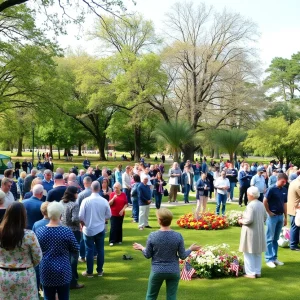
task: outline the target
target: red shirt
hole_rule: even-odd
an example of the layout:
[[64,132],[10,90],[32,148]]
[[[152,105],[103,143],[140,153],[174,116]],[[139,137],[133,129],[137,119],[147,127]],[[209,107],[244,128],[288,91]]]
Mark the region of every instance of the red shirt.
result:
[[[111,208],[111,212],[112,216],[120,216],[120,212],[124,207],[124,206],[128,204],[127,198],[125,193],[123,192],[121,192],[121,194],[117,196],[117,197],[114,201],[114,203],[110,206]],[[113,198],[116,193],[114,192],[113,191],[110,195],[110,200]],[[123,215],[125,215],[125,210],[124,213]]]

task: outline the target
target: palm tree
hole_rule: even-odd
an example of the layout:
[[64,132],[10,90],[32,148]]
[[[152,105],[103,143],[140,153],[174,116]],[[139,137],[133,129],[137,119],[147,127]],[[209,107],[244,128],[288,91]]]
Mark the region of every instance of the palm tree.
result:
[[188,122],[176,120],[176,121],[165,122],[160,122],[155,129],[154,134],[158,139],[160,141],[167,145],[174,154],[174,161],[178,161],[179,156],[179,152],[181,152],[183,146],[195,140],[195,132]]
[[233,162],[233,158],[234,154],[241,143],[246,139],[247,133],[239,129],[233,128],[235,129],[227,130],[217,130],[212,133],[212,138],[216,145],[225,150],[226,150],[230,157],[230,161]]

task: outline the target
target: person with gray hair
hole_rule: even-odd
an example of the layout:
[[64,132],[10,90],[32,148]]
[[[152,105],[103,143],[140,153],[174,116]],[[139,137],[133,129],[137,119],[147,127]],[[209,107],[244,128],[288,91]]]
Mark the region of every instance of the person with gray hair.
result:
[[40,209],[43,202],[41,200],[43,196],[44,189],[43,185],[39,184],[36,184],[33,188],[32,192],[33,196],[28,199],[22,201],[25,207],[27,215],[27,229],[33,230],[32,229],[32,228],[35,222],[40,220],[43,219],[43,216]]
[[6,211],[5,202],[5,196],[6,196],[4,192],[2,191],[0,191],[0,224]]
[[258,198],[260,197],[260,192],[258,188],[254,186],[252,186],[247,189],[248,204],[242,218],[239,219],[239,223],[242,227],[239,251],[244,253],[245,274],[244,277],[251,278],[261,278],[262,257],[262,253],[266,250],[266,244],[264,227],[264,223],[267,217],[264,205]]
[[53,190],[54,182],[52,179],[52,171],[48,169],[47,168],[44,172],[44,179],[42,180],[42,184],[44,188],[47,192],[48,193],[52,188]]
[[83,238],[85,243],[86,253],[87,270],[82,273],[82,275],[92,279],[93,275],[94,253],[94,244],[97,251],[97,270],[98,276],[103,276],[104,254],[105,225],[106,220],[111,219],[111,212],[110,207],[106,199],[105,199],[99,195],[100,189],[100,184],[98,181],[94,181],[91,185],[92,192],[90,196],[84,199],[81,204],[79,214],[79,218],[81,222],[83,234]]
[[38,239],[43,253],[43,258],[39,265],[41,284],[43,285],[44,297],[46,299],[55,299],[55,294],[58,293],[58,299],[69,299],[70,284],[72,277],[72,273],[70,259],[70,255],[79,251],[79,245],[76,240],[73,233],[70,228],[61,225],[60,221],[64,208],[62,204],[55,201],[48,204],[47,210],[48,218],[50,219],[49,224],[38,229],[36,233]]
[[24,194],[25,194],[30,191],[31,187],[32,180],[33,181],[36,177],[37,171],[38,170],[34,168],[30,171],[32,172],[28,175],[26,177],[24,180],[24,185],[23,190]]
[[5,193],[5,197],[4,206],[7,208],[10,204],[14,203],[15,200],[13,195],[11,191],[10,191],[12,184],[12,179],[5,177],[1,180],[1,187],[0,191],[4,192]]

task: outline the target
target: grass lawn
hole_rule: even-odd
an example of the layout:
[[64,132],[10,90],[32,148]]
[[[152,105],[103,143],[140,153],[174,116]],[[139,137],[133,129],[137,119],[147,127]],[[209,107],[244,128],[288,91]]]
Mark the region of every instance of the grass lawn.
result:
[[[151,261],[144,258],[140,252],[132,250],[132,243],[138,242],[144,245],[150,230],[141,231],[137,230],[137,225],[131,222],[129,210],[125,219],[124,228],[124,243],[120,246],[109,247],[107,238],[106,237],[104,277],[97,277],[90,279],[83,278],[80,273],[85,270],[85,264],[79,263],[79,270],[80,276],[79,281],[87,285],[84,289],[71,292],[71,300],[77,300],[87,299],[96,300],[126,300],[133,299],[140,300],[145,299],[145,295],[147,288],[147,282],[150,269]],[[205,280],[195,279],[189,282],[184,281],[180,281],[178,295],[178,299],[197,300],[199,299],[204,300],[235,299],[239,300],[294,299],[298,299],[300,290],[297,279],[300,275],[299,260],[299,254],[286,249],[279,248],[279,259],[285,262],[285,266],[274,269],[268,269],[263,263],[262,278],[253,280],[242,278],[219,279],[213,280]],[[229,244],[232,251],[237,251],[240,237],[240,228],[236,227],[218,231],[201,231],[181,229],[176,225],[176,220],[184,213],[191,212],[193,206],[178,206],[170,208],[174,214],[173,229],[181,232],[185,239],[186,247],[193,243],[197,243],[201,245],[211,245],[223,243]],[[155,218],[155,210],[151,208],[150,219],[150,223],[155,231],[159,228]],[[135,258],[131,261],[122,261],[122,254],[128,254]],[[163,286],[158,299],[166,299],[165,286]],[[237,209],[237,204],[228,204],[227,209]],[[214,210],[215,204],[209,204],[209,209]]]

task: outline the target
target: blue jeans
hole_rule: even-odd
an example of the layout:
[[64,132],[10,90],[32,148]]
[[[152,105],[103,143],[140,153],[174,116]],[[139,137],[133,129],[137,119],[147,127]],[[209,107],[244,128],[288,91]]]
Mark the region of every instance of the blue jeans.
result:
[[236,183],[234,182],[230,182],[230,190],[229,191],[230,195],[230,199],[233,200],[234,194],[234,189],[236,185]]
[[61,300],[69,300],[69,296],[70,286],[69,284],[64,284],[66,285],[58,286],[54,286],[56,287],[50,286],[43,286],[44,296],[44,300],[55,300],[56,298],[56,292],[58,295],[58,299]]
[[103,272],[104,258],[104,246],[105,232],[105,228],[103,231],[99,233],[94,236],[88,236],[84,234],[83,233],[83,238],[85,243],[86,251],[87,272],[89,274],[93,274],[94,254],[94,243],[98,254],[97,257],[97,270],[96,268],[97,273],[99,273]]
[[162,200],[162,193],[160,193],[155,190],[154,190],[153,194],[154,192],[155,204],[157,209],[160,209],[161,204]]
[[191,186],[188,184],[187,183],[184,187],[184,202],[187,203],[189,199],[188,200],[189,196],[189,193],[191,189]]
[[[83,238],[83,234],[81,231],[80,235],[81,233],[80,246],[80,257],[83,259],[87,258],[86,257],[86,250],[85,243]],[[97,251],[95,247],[94,248],[94,256],[97,256]]]
[[223,196],[223,194],[217,193],[217,197],[216,214],[219,215],[220,213],[220,207],[222,203],[222,215],[225,215],[226,205],[227,198],[227,194],[226,192]]
[[[78,252],[74,253],[70,253],[70,260],[72,272],[72,277],[71,284],[70,282],[71,287],[75,287],[77,285],[78,277],[77,267],[78,263],[79,254]],[[81,237],[81,232],[79,231],[73,231],[74,236],[78,243],[80,243]]]
[[138,198],[132,197],[132,213],[134,221],[138,222],[139,220],[139,207]]
[[131,196],[130,191],[131,193],[130,189],[124,188],[123,189],[124,194],[125,193],[127,198],[128,204],[132,204],[131,200]]
[[295,216],[291,216],[290,214],[290,221],[291,225],[290,232],[290,249],[295,249],[299,248],[298,243],[299,245],[299,228],[295,223]]
[[278,241],[282,227],[283,227],[283,215],[277,215],[270,217],[269,215],[266,221],[267,230],[266,231],[266,237],[267,249],[265,253],[265,258],[266,262],[272,262],[276,261],[277,257],[278,249]]

